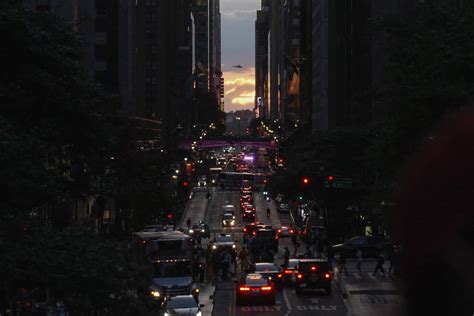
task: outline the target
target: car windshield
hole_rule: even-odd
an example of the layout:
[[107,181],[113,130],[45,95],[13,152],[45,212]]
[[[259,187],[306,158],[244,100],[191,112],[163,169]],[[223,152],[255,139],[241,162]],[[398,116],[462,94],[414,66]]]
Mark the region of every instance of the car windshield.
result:
[[216,236],[216,241],[220,243],[231,242],[233,242],[233,240],[231,236],[218,236],[217,238]]
[[298,261],[296,260],[290,260],[288,264],[288,268],[295,268],[296,265],[298,265]]
[[196,300],[192,297],[183,297],[181,298],[171,298],[168,302],[166,306],[169,309],[176,309],[193,308],[197,308],[198,306]]
[[261,272],[270,271],[274,271],[278,270],[277,266],[274,264],[257,264],[256,267],[255,271]]
[[223,215],[223,219],[228,220],[229,220],[233,219],[233,215],[229,213],[227,213]]
[[183,262],[154,262],[154,278],[166,278],[187,276],[191,276],[191,266],[189,261]]

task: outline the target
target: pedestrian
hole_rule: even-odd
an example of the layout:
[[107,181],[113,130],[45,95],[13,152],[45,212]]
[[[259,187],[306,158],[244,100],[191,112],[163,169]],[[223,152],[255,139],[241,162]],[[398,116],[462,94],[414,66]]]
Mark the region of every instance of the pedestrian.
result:
[[394,262],[395,252],[393,247],[389,250],[388,257],[389,262],[390,260],[390,265],[388,270],[388,274],[391,275],[394,267]]
[[322,258],[322,256],[324,252],[324,245],[321,239],[319,237],[316,242],[317,256],[318,258]]
[[186,223],[188,230],[190,229],[191,225],[191,220],[189,217],[186,222]]
[[342,275],[343,272],[346,277],[348,275],[347,271],[346,262],[346,256],[344,252],[342,252],[339,257],[338,266],[339,264],[339,271]]
[[362,264],[362,253],[361,249],[358,248],[356,254],[357,261],[356,266],[357,269],[360,276],[362,276],[361,266]]
[[285,251],[283,257],[284,255],[284,267],[287,268],[289,264],[290,255],[290,251],[288,247],[285,246]]
[[376,276],[377,272],[380,270],[385,278],[385,271],[383,265],[385,262],[383,254],[380,252],[379,252],[377,260],[377,263],[373,275]]
[[248,258],[249,260],[248,255],[249,255],[247,250],[245,246],[240,250],[239,257],[241,268],[241,272],[243,273],[247,271],[249,263]]
[[200,249],[199,258],[199,281],[200,283],[204,283],[205,274],[206,270],[206,256],[204,251],[201,247]]
[[220,270],[221,272],[221,263],[220,252],[216,250],[212,254],[212,264],[214,277],[214,281],[218,281]]
[[226,247],[222,253],[221,261],[222,271],[222,278],[223,280],[227,280],[228,278],[229,266],[232,260],[230,252]]
[[209,244],[205,251],[206,263],[206,269],[207,267],[206,276],[207,281],[212,281],[214,277],[213,271],[213,267],[212,258],[213,254],[210,245]]

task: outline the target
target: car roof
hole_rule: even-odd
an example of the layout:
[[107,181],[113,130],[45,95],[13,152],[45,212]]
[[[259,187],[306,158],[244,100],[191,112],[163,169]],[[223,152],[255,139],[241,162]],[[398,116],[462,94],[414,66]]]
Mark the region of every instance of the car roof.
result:
[[299,263],[327,263],[329,262],[325,259],[319,258],[306,258],[302,259],[298,259],[299,261]]

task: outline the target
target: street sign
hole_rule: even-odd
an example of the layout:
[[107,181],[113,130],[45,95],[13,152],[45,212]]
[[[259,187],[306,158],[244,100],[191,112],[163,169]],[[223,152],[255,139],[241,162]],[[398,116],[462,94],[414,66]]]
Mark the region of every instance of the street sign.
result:
[[330,186],[329,180],[325,179],[324,182],[324,187],[326,188],[345,189],[349,189],[353,187],[352,183],[352,179],[348,178],[336,178],[332,181]]

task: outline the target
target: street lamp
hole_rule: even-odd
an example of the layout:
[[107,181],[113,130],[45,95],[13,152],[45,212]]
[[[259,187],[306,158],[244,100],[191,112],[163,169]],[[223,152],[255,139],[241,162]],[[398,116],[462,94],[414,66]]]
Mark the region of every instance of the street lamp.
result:
[[240,122],[241,118],[240,117],[236,117],[236,119],[238,122],[238,134],[240,137]]

